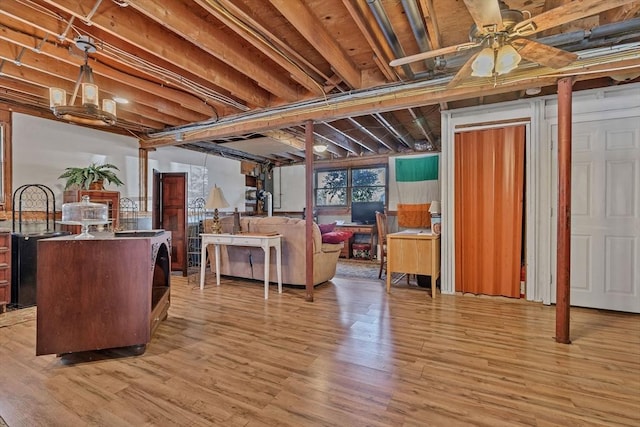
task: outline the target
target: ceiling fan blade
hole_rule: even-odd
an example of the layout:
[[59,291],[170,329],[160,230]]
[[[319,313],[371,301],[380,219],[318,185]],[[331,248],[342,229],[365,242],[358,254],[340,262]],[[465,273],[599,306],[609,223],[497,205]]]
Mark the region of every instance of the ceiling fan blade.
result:
[[541,65],[555,69],[562,68],[571,64],[578,58],[577,54],[563,50],[537,42],[533,40],[525,39],[518,39],[511,42],[511,43],[522,57],[530,61],[535,62]]
[[514,26],[510,33],[512,35],[527,36],[533,34],[580,19],[600,13],[623,5],[631,2],[635,0],[574,0],[562,5],[520,22]]
[[473,48],[479,45],[478,43],[468,42],[470,43],[465,43],[434,50],[423,52],[417,54],[411,55],[404,57],[395,59],[390,61],[389,65],[393,67],[407,64],[427,59],[454,53],[464,50],[468,49]]
[[472,71],[472,65],[474,61],[480,52],[477,52],[471,56],[467,61],[458,71],[451,81],[447,85],[447,89],[453,88],[458,85],[459,82],[471,76]]
[[481,34],[503,30],[504,28],[498,0],[463,0],[466,6],[477,27],[478,32]]

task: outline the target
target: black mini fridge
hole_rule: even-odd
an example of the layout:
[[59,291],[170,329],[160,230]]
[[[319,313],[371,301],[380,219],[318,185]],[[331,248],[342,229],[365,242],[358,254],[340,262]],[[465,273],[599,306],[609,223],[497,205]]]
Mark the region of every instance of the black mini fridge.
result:
[[69,234],[71,233],[64,231],[53,231],[51,232],[40,232],[23,234],[17,233],[12,233],[12,272],[11,295],[11,306],[18,308],[23,308],[36,305],[37,273],[37,244],[39,240]]

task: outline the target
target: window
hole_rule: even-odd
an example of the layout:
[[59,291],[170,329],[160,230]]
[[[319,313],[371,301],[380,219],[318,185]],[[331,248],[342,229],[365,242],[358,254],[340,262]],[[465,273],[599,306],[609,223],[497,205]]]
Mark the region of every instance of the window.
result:
[[372,168],[352,169],[352,187],[351,202],[386,201],[386,168],[382,167]]
[[377,167],[358,168],[340,169],[320,171],[316,171],[316,206],[321,207],[346,207],[350,206],[351,202],[386,201],[386,174],[387,170],[386,166],[375,166]]
[[347,182],[348,170],[344,169],[342,170],[336,170],[316,172],[316,206],[347,206]]

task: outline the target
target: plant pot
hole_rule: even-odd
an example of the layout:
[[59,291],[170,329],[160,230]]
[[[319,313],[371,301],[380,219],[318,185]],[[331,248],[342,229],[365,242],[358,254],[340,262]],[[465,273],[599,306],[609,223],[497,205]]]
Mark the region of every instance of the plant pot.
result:
[[95,181],[89,184],[89,190],[104,190],[104,181],[102,180],[97,180],[99,181]]

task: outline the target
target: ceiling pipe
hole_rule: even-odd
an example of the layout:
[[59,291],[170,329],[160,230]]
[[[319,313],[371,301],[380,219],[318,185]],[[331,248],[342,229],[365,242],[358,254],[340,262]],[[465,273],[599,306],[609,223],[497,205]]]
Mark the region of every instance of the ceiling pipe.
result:
[[377,150],[369,144],[366,143],[356,138],[336,127],[329,122],[323,120],[322,124],[328,127],[332,130],[338,134],[343,136],[347,140],[348,140],[365,149],[373,153],[377,153]]
[[395,126],[391,123],[380,113],[376,113],[372,116],[397,139],[404,145],[409,148],[413,149],[415,145],[415,141],[411,135],[407,132],[403,134],[398,131]]
[[363,133],[367,135],[374,140],[380,145],[381,145],[385,147],[389,150],[391,151],[395,151],[394,147],[391,146],[386,142],[370,131],[364,126],[360,124],[357,120],[351,117],[350,116],[347,120],[355,126]]
[[435,139],[433,139],[432,132],[428,127],[428,124],[425,118],[421,116],[419,117],[415,112],[413,108],[409,108],[408,110],[412,116],[416,125],[420,130],[427,140],[433,149],[437,148]]
[[[427,30],[421,17],[420,10],[417,4],[416,0],[402,0],[402,5],[417,43],[421,52],[426,52],[432,50],[427,36]],[[429,71],[435,70],[435,62],[433,58],[430,58],[424,61]]]
[[[369,7],[393,52],[393,53],[396,58],[400,58],[406,56],[406,55],[392,27],[387,14],[380,0],[366,0]],[[414,74],[409,65],[405,63],[402,68],[407,78],[412,79],[414,78]]]

